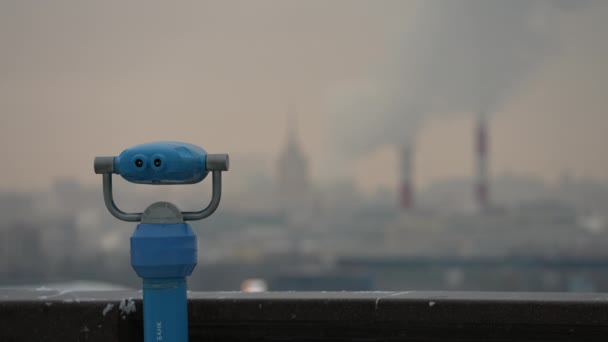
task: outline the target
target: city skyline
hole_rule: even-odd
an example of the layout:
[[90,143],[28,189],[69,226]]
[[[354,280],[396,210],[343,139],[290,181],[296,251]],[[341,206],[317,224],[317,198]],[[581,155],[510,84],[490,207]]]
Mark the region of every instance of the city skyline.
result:
[[[142,13],[140,5],[125,6],[121,3],[83,4],[66,1],[50,5],[8,1],[0,4],[0,43],[6,56],[0,62],[0,152],[5,157],[0,189],[23,190],[49,186],[58,178],[75,178],[87,184],[98,183],[91,169],[93,155],[116,154],[129,145],[156,140],[179,140],[198,144],[212,151],[226,151],[232,155],[235,174],[241,164],[264,163],[260,170],[271,173],[284,138],[285,117],[291,105],[298,108],[301,145],[311,159],[312,179],[324,183],[353,178],[359,188],[367,192],[398,184],[397,149],[386,143],[353,158],[338,147],[343,137],[331,127],[377,120],[371,109],[368,118],[355,116],[340,120],[332,111],[335,94],[374,83],[386,66],[411,52],[394,42],[411,31],[421,14],[416,2],[385,2],[380,5],[362,2],[335,3],[328,5],[323,2],[267,2],[249,3],[206,2],[189,6],[149,3]],[[490,173],[515,172],[554,181],[566,171],[577,177],[608,182],[608,157],[603,148],[608,145],[606,101],[608,45],[603,36],[608,5],[601,1],[589,1],[575,9],[558,13],[553,8],[534,17],[534,27],[558,37],[555,49],[510,94],[505,103],[489,113],[490,142]],[[421,187],[453,177],[473,177],[473,111],[426,116],[416,133],[415,185]],[[403,107],[403,130],[408,130],[408,107]],[[376,164],[384,167],[369,172]]]

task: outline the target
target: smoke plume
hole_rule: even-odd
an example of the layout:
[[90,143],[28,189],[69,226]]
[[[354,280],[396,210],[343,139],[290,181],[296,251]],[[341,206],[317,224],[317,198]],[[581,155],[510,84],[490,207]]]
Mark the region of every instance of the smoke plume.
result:
[[328,92],[328,111],[332,118],[333,134],[342,155],[356,157],[382,144],[402,144],[411,139],[417,129],[428,117],[464,113],[489,115],[505,104],[542,64],[559,49],[558,27],[561,15],[585,5],[587,1],[471,0],[444,1],[438,0],[421,0],[416,3],[414,14],[398,34],[392,55],[394,59],[386,61],[373,75],[366,75],[360,82],[337,86]]

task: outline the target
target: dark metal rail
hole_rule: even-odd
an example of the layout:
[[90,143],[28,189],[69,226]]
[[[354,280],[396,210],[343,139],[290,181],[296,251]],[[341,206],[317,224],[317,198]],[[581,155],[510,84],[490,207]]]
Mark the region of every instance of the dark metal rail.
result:
[[[190,339],[206,341],[604,341],[608,340],[608,294],[453,292],[296,292],[249,294],[234,292],[189,293]],[[133,291],[91,292],[70,292],[14,290],[0,290],[0,341],[142,341],[141,293]]]

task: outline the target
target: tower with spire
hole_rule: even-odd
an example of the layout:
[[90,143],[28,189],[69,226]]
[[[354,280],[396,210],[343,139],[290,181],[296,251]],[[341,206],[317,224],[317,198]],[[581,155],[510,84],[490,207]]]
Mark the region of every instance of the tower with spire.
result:
[[279,206],[282,214],[286,216],[289,221],[298,216],[309,211],[311,198],[309,163],[299,143],[297,131],[297,119],[295,114],[289,114],[287,122],[287,136],[286,143],[283,148],[277,162],[278,184],[277,183]]

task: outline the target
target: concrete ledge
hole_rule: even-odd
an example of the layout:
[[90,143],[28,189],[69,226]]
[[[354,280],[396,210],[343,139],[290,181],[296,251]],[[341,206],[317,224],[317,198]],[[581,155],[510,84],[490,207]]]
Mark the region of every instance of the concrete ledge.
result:
[[[189,293],[189,321],[191,341],[387,341],[595,341],[604,341],[608,335],[608,294],[453,292],[285,292],[249,294],[236,292]],[[42,290],[0,290],[0,341],[142,341],[141,291],[63,292]]]

